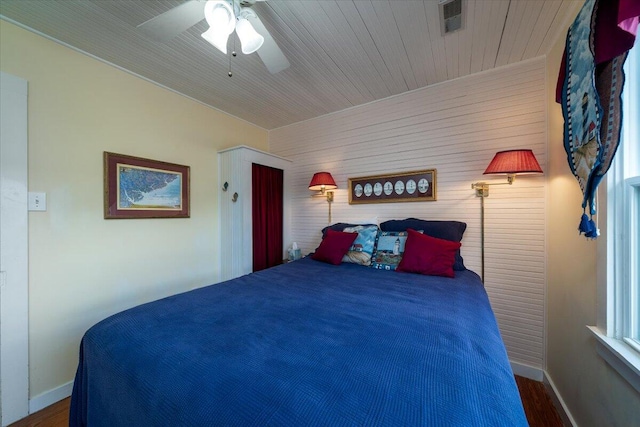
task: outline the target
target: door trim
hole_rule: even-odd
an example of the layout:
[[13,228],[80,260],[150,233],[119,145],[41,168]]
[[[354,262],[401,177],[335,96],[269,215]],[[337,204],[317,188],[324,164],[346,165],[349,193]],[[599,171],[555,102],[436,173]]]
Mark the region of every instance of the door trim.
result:
[[0,285],[0,419],[3,427],[29,415],[28,328],[28,219],[27,202],[28,198],[27,173],[28,162],[27,81],[5,73],[0,73],[0,100],[1,104],[0,127],[0,267],[2,283]]

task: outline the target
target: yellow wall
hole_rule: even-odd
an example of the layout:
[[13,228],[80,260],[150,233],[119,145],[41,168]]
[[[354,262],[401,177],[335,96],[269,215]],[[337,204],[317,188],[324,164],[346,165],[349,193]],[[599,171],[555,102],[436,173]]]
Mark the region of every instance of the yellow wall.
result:
[[585,325],[596,325],[596,242],[579,235],[577,229],[582,210],[582,194],[578,184],[570,171],[563,145],[563,119],[560,105],[555,102],[555,86],[564,46],[564,39],[560,39],[547,58],[548,120],[549,153],[547,174],[548,180],[547,234],[548,238],[547,259],[547,355],[546,370],[579,426],[631,426],[640,423],[640,395],[597,354],[594,338]]
[[[220,272],[216,255],[220,243],[217,238],[217,150],[242,144],[264,150],[268,148],[265,130],[195,102],[8,23],[0,20],[0,66],[2,71],[26,79],[29,83],[29,191],[47,192],[47,212],[29,212],[29,290],[30,396],[34,397],[72,380],[77,364],[80,338],[89,326],[111,314],[146,301],[213,283]],[[103,220],[103,150],[191,166],[191,219]]]

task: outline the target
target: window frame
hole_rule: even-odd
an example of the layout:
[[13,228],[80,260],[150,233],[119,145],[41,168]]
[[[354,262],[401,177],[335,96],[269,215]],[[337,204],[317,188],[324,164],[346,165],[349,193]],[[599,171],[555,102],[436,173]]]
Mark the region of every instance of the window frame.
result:
[[[640,184],[640,150],[635,143],[625,143],[640,134],[640,127],[637,120],[632,119],[623,114],[622,140],[615,158],[606,177],[598,191],[598,197],[601,203],[600,221],[606,225],[597,243],[597,326],[587,326],[597,339],[597,352],[627,380],[640,393],[640,336],[639,301],[640,283],[632,283],[633,277],[637,281],[640,276],[638,264],[640,264]],[[625,86],[623,94],[623,106],[624,112],[631,110],[640,115],[640,84],[631,87]],[[626,85],[635,79],[630,76],[640,76],[640,48],[637,44],[632,50],[625,64]]]

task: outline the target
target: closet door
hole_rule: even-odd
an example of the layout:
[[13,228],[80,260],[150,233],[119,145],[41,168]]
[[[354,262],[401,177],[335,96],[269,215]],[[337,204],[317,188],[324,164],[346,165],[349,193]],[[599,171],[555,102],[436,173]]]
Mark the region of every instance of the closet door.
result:
[[253,246],[253,271],[259,271],[282,263],[283,253],[283,170],[253,163],[252,168],[252,224]]

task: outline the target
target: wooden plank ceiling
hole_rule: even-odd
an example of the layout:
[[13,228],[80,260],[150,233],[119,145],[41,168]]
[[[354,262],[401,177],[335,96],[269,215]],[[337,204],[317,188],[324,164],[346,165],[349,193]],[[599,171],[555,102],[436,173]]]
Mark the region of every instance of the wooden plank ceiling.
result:
[[[204,20],[166,43],[159,43],[144,36],[135,26],[182,3],[176,0],[1,0],[0,17],[90,54],[201,102],[267,129],[272,129],[459,77],[540,56],[546,54],[574,16],[581,2],[573,0],[465,0],[465,23],[463,29],[445,36],[441,36],[438,1],[434,0],[272,0],[256,3],[253,8],[277,42],[292,65],[274,76],[267,71],[257,54],[224,55],[199,36],[209,27]],[[229,43],[230,52],[235,41],[238,52],[240,45],[233,33]],[[230,67],[234,77],[227,76]]]

